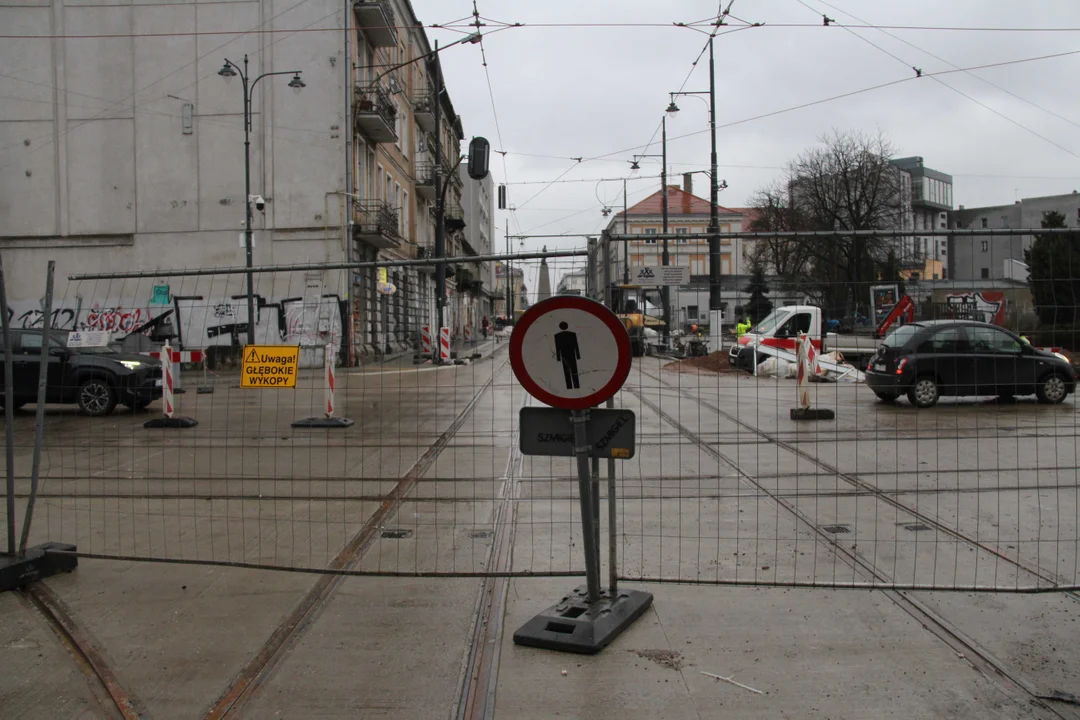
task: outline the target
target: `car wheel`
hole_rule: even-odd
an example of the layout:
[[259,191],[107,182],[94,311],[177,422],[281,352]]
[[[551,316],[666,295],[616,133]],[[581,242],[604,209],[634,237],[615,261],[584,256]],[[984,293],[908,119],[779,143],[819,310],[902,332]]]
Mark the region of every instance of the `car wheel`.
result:
[[84,382],[80,387],[78,393],[78,406],[85,414],[95,417],[107,415],[113,411],[117,403],[117,398],[115,390],[105,379],[93,378]]
[[875,393],[880,400],[885,403],[893,403],[900,397],[896,394],[884,392],[879,392],[875,391]]
[[940,396],[940,390],[934,378],[930,377],[920,377],[915,383],[907,392],[907,396],[910,402],[917,407],[922,408],[927,408],[931,407],[937,403]]
[[1051,374],[1040,381],[1036,388],[1036,394],[1040,403],[1057,404],[1062,402],[1068,394],[1068,389],[1065,381],[1059,374]]

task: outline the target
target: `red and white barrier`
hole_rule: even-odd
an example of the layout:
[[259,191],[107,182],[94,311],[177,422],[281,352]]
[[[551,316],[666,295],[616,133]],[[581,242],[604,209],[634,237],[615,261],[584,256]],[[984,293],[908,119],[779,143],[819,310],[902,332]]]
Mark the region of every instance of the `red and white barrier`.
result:
[[189,417],[178,417],[175,413],[175,405],[174,392],[178,384],[178,379],[175,373],[174,358],[178,353],[173,352],[167,340],[162,351],[152,355],[159,355],[162,369],[162,417],[152,419],[144,423],[144,427],[151,428],[189,428],[197,425],[197,421]]
[[[171,350],[170,357],[172,363],[201,363],[204,359],[204,354],[202,350],[184,351]],[[163,352],[153,351],[155,352],[141,353],[161,360]]]
[[324,414],[320,416],[308,417],[293,422],[291,427],[316,428],[346,428],[355,424],[352,419],[333,416],[335,412],[336,373],[335,369],[337,352],[336,346],[329,344],[324,347],[324,369],[325,397]]
[[171,418],[174,416],[174,388],[173,365],[173,354],[167,340],[164,347],[164,352],[160,353],[152,353],[152,355],[159,354],[162,366],[163,381],[162,383],[163,399],[163,412],[166,417]]
[[446,327],[440,328],[439,349],[439,358],[440,362],[450,362],[451,358],[450,351],[450,328]]
[[797,370],[797,400],[796,407],[801,410],[806,410],[810,408],[809,395],[809,376],[811,371],[810,353],[812,349],[812,344],[804,333],[798,333],[796,340]]
[[464,339],[465,343],[472,343],[472,332],[470,324],[464,324]]
[[430,328],[429,326],[423,326],[421,329],[422,355],[427,356],[432,355],[432,340]]
[[333,346],[328,344],[325,348],[324,356],[326,391],[326,417],[329,418],[333,417],[334,409],[334,397],[336,380],[335,373],[335,369],[336,353]]

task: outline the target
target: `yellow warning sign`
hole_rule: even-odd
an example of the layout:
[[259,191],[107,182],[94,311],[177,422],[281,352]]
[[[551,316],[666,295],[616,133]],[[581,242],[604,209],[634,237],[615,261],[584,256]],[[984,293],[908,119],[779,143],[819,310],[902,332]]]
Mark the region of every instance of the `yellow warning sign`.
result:
[[243,351],[241,388],[294,388],[296,384],[299,355],[299,346],[261,345],[246,345]]

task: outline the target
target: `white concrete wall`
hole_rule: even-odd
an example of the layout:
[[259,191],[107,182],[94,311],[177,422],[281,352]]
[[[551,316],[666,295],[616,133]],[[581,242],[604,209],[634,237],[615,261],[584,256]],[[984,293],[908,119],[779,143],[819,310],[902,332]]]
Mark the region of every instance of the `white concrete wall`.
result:
[[[340,203],[334,196],[324,210],[326,193],[345,190],[346,80],[343,34],[347,4],[334,0],[243,0],[173,4],[103,0],[19,0],[23,5],[0,7],[0,22],[11,34],[67,35],[67,40],[6,40],[0,44],[0,63],[7,78],[0,78],[0,167],[0,240],[12,306],[19,316],[40,306],[46,261],[57,260],[56,302],[84,314],[89,307],[141,306],[147,311],[153,280],[66,283],[70,273],[243,265],[245,254],[239,240],[244,218],[244,151],[240,78],[227,82],[217,74],[226,57],[240,65],[248,52],[250,73],[300,70],[307,87],[297,96],[287,86],[290,75],[263,78],[255,88],[251,140],[252,192],[267,197],[266,212],[255,214],[255,264],[342,260]],[[167,281],[173,292],[223,300],[244,291],[242,276]],[[257,278],[257,289],[270,300],[303,293],[304,276]],[[323,292],[345,296],[340,273],[326,273]],[[184,133],[181,120],[185,101],[194,104],[193,131]],[[241,33],[262,27],[279,30],[305,28],[301,33]],[[81,35],[122,35],[108,38],[71,37]]]

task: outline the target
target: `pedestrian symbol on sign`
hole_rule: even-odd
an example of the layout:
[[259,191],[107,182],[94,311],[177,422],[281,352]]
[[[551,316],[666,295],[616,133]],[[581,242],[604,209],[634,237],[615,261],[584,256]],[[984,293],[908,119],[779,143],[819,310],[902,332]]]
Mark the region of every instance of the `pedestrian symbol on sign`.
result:
[[577,363],[581,356],[576,333],[568,330],[568,323],[564,321],[559,323],[560,332],[555,334],[554,338],[556,351],[556,360],[562,363],[565,381],[567,389],[580,389],[580,381]]
[[655,277],[654,273],[650,267],[644,267],[639,270],[638,275],[638,279],[651,279]]

